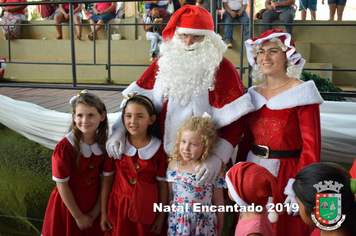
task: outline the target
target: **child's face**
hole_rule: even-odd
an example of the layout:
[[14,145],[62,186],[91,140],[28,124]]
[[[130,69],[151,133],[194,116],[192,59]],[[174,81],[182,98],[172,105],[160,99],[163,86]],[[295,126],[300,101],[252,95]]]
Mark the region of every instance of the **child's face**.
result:
[[73,120],[75,123],[76,127],[85,135],[90,134],[88,135],[93,135],[93,138],[96,131],[99,126],[100,122],[105,120],[105,112],[101,115],[95,107],[89,106],[80,103],[76,106],[75,110],[77,111],[73,114]]
[[152,9],[151,12],[152,17],[158,17],[159,15],[159,9],[156,7]]
[[130,134],[131,135],[137,137],[143,137],[147,135],[147,130],[149,125],[153,124],[155,120],[155,115],[151,116],[149,114],[145,106],[135,103],[128,103],[125,109],[124,120],[124,124],[127,130]]
[[180,153],[183,158],[185,162],[194,162],[194,163],[200,158],[202,154],[204,149],[204,145],[203,141],[200,136],[193,132],[189,130],[185,130],[182,132],[181,139],[179,149]]
[[[297,202],[299,206],[299,212],[300,216],[304,222],[305,223],[310,226],[315,227],[316,227],[316,226],[312,219],[311,218],[311,214],[305,207],[302,203],[298,198],[297,196],[296,198]],[[315,213],[315,210],[314,212],[311,213],[316,214]]]

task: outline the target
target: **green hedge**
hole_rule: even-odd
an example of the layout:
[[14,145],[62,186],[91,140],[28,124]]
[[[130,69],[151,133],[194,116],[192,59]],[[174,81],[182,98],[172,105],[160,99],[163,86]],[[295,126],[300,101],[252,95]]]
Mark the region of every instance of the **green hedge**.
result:
[[0,124],[0,187],[1,191],[0,198],[0,236],[13,235],[40,235],[44,216],[50,194],[55,186],[55,182],[51,178],[51,162],[52,150],[44,147],[8,129],[4,125]]
[[[304,69],[301,75],[301,80],[306,81],[313,80],[319,92],[335,92],[342,93],[343,91],[342,89],[333,85],[330,79],[331,78],[321,78],[319,74],[312,73],[310,72],[305,72]],[[342,101],[347,100],[343,97],[336,97],[326,96],[322,96],[324,100],[329,101]]]

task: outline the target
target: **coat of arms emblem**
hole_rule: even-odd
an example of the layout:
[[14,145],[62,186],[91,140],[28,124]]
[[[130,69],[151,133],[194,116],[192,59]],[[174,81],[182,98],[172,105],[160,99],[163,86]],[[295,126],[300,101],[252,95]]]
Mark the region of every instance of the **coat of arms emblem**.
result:
[[344,186],[335,181],[321,181],[317,184],[312,186],[317,189],[316,200],[316,215],[312,214],[312,219],[316,225],[318,227],[324,230],[334,230],[340,227],[344,221],[347,215],[342,214],[341,207],[342,207],[341,202],[341,196],[340,189]]

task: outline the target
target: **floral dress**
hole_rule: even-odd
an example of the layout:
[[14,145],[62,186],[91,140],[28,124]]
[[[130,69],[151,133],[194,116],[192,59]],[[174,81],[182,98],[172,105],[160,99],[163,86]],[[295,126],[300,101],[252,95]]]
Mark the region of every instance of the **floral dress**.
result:
[[178,235],[187,236],[200,235],[205,236],[212,235],[217,235],[217,218],[215,212],[202,212],[201,209],[205,206],[212,206],[212,197],[214,188],[226,188],[226,184],[223,177],[217,177],[215,183],[206,185],[199,184],[196,180],[196,174],[183,172],[178,170],[172,170],[168,168],[167,171],[167,182],[172,182],[173,194],[173,201],[170,202],[170,210],[168,218],[168,235]]

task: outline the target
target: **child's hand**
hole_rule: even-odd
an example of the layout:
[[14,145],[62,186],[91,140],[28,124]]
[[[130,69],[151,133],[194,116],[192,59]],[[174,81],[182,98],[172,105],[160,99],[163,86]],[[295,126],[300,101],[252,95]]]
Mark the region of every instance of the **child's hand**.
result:
[[151,228],[151,232],[152,232],[157,235],[161,233],[165,220],[165,214],[158,214]]
[[99,210],[99,212],[94,210],[92,210],[88,212],[87,215],[89,215],[91,218],[93,222],[98,216],[100,212]]
[[82,214],[80,217],[76,218],[75,219],[78,226],[81,230],[82,230],[92,227],[93,223],[93,222],[92,218],[88,215],[86,214]]
[[108,215],[102,214],[101,217],[100,225],[103,232],[108,231],[113,229],[113,227],[110,221],[107,216]]
[[156,20],[155,18],[154,23],[162,23],[163,21],[163,19],[161,18],[157,19]]

